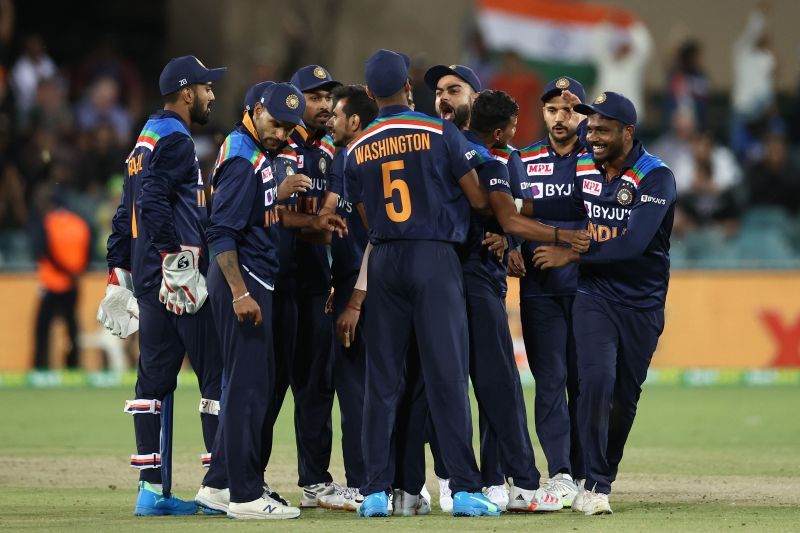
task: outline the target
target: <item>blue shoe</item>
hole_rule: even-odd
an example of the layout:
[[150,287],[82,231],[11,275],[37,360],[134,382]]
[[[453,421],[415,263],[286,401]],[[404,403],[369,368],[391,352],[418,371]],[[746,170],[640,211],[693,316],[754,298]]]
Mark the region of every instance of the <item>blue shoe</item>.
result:
[[384,492],[378,492],[366,496],[358,511],[359,516],[364,517],[388,517],[388,495]]
[[453,516],[458,517],[495,516],[499,516],[501,512],[499,507],[488,499],[483,493],[479,492],[471,493],[464,491],[456,492],[453,498]]
[[197,513],[198,509],[197,505],[193,502],[187,502],[173,496],[164,499],[162,492],[157,490],[149,483],[142,480],[139,484],[139,491],[134,512],[134,516],[153,516],[176,515],[192,515]]

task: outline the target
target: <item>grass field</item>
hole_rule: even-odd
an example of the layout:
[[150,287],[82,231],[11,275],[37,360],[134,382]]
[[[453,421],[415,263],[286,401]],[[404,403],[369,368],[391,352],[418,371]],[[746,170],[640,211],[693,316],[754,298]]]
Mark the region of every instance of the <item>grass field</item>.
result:
[[[201,515],[189,517],[133,518],[132,513],[137,478],[127,461],[135,446],[130,416],[122,413],[123,401],[131,397],[128,389],[25,389],[0,391],[3,409],[0,431],[0,529],[18,531],[49,530],[92,531],[210,531],[218,529],[296,531],[436,530],[443,531],[506,531],[545,528],[549,531],[721,531],[725,530],[796,531],[800,528],[800,389],[793,386],[751,387],[686,387],[656,386],[646,387],[612,499],[614,516],[588,517],[565,511],[556,514],[456,520],[438,511],[427,517],[363,520],[350,513],[315,510],[304,511],[299,520],[263,523],[239,522]],[[203,474],[198,457],[201,451],[197,391],[184,386],[176,393],[175,432],[175,493],[184,498],[192,497]],[[299,501],[291,413],[286,405],[276,433],[276,448],[267,475],[270,484],[294,502]],[[332,472],[337,479],[343,479],[336,414]],[[438,489],[429,463],[428,487],[437,499]],[[537,442],[536,454],[540,470],[547,471]],[[528,406],[532,405],[533,389],[527,388]]]

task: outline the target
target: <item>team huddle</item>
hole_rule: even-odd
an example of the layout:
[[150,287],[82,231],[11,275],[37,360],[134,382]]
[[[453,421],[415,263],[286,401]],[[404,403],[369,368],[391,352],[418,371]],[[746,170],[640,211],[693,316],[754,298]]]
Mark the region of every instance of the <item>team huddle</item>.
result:
[[[188,125],[207,123],[214,97],[212,85],[226,69],[208,69],[192,55],[175,58],[162,71],[159,82],[165,108],[150,116],[126,162],[126,179],[108,243],[109,282],[97,319],[114,334],[124,338],[138,329],[140,351],[135,398],[124,405],[134,420],[137,449],[130,462],[141,473],[135,515],[223,514],[240,519],[298,518],[301,506],[353,511],[365,518],[430,514],[432,499],[425,485],[425,444],[431,448],[442,510],[457,516],[497,516],[502,512],[555,512],[567,507],[591,515],[611,513],[609,499],[648,367],[663,327],[669,272],[669,242],[676,196],[673,173],[635,139],[636,109],[624,95],[607,91],[588,104],[582,84],[565,76],[550,82],[540,97],[548,136],[526,148],[511,147],[520,108],[510,94],[485,88],[472,70],[461,65],[431,67],[423,80],[436,93],[437,118],[414,111],[407,55],[380,49],[365,62],[365,85],[343,85],[317,64],[299,69],[288,83],[261,82],[245,93],[241,119],[222,143],[210,178],[202,175]],[[186,353],[199,380],[206,474],[193,501],[180,500],[171,491],[173,390]],[[295,508],[263,478],[272,452],[274,426],[288,389],[293,392],[300,502]],[[546,483],[537,469],[505,305],[507,275],[520,278],[520,316],[527,355],[536,384],[535,427],[548,467]],[[340,404],[345,483],[335,483],[329,471],[332,443],[331,413],[335,396]],[[469,389],[471,383],[479,410],[480,462],[475,458]]]

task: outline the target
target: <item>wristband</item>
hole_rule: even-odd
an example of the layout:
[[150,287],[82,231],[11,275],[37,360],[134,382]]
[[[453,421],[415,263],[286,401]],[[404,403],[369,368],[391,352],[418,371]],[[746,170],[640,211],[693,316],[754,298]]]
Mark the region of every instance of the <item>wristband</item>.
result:
[[555,226],[557,227],[554,227],[555,233],[555,243],[558,244],[560,243],[559,236],[559,227]]
[[353,305],[348,302],[346,305],[346,307],[354,310],[360,312],[361,310],[361,308]]
[[246,292],[240,296],[235,298],[232,300],[232,304],[234,304],[240,301],[241,301],[250,295],[249,291],[247,292]]

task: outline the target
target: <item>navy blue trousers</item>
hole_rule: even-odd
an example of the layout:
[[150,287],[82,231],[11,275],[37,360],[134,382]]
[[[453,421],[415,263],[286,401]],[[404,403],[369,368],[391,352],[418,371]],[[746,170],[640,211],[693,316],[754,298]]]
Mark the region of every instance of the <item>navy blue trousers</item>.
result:
[[[389,490],[395,476],[391,445],[399,401],[404,392],[404,371],[414,333],[416,337],[426,396],[444,455],[445,464],[451,475],[450,487],[454,492],[480,490],[481,482],[471,445],[472,431],[468,387],[468,335],[461,266],[453,246],[447,243],[431,241],[395,241],[375,245],[369,263],[369,290],[366,328],[369,351],[366,367],[366,390],[364,408],[363,448],[366,467],[366,480],[360,489],[364,495]],[[419,431],[424,432],[424,420],[419,420]]]
[[298,315],[298,333],[295,351],[289,369],[290,381],[295,401],[294,418],[298,458],[299,486],[331,481],[332,477],[328,471],[332,447],[332,424],[331,415],[335,393],[333,382],[333,330],[332,317],[324,312],[328,293],[310,294],[300,291],[296,294]]
[[574,296],[543,296],[520,298],[520,314],[524,341],[529,364],[536,383],[535,400],[535,421],[537,434],[548,464],[549,478],[561,472],[569,474],[576,479],[585,479],[585,471],[577,422],[577,399],[578,393],[577,360],[573,330],[572,308]]
[[242,270],[242,277],[251,296],[259,305],[264,321],[257,327],[250,321],[239,323],[233,309],[231,291],[216,261],[212,261],[208,276],[209,295],[221,343],[225,369],[225,392],[222,401],[224,415],[214,448],[211,465],[204,481],[205,485],[216,488],[230,487],[231,501],[240,503],[255,500],[263,494],[262,438],[265,425],[269,423],[268,406],[273,397],[274,373],[273,334],[271,317],[272,311],[272,292]]
[[[361,441],[365,387],[365,372],[367,348],[365,338],[366,302],[362,307],[359,320],[350,348],[345,348],[337,338],[334,342],[334,382],[339,404],[341,417],[342,449],[346,482],[348,487],[360,487],[364,481],[365,473]],[[335,287],[333,302],[334,317],[338,317],[344,310],[351,297],[357,276],[344,280]]]
[[413,336],[404,371],[404,381],[401,387],[404,391],[398,404],[394,438],[392,442],[392,457],[395,462],[395,478],[392,486],[396,489],[400,489],[410,494],[419,494],[426,478],[424,446],[428,436],[428,426],[432,427],[431,417],[425,393],[425,385],[415,336]]
[[602,298],[579,293],[575,298],[573,309],[574,328],[576,345],[579,388],[578,405],[578,419],[586,469],[586,489],[607,494],[611,492],[611,484],[615,480],[625,444],[633,424],[642,385],[646,378],[648,368],[664,325],[664,309],[641,311],[613,304]]
[[[136,398],[161,400],[176,388],[178,374],[187,353],[192,367],[197,376],[202,398],[213,400],[220,400],[223,361],[221,356],[219,342],[210,306],[207,301],[196,314],[178,316],[168,311],[158,298],[158,287],[137,297],[140,315],[139,346],[140,352],[135,390]],[[159,453],[161,424],[160,417],[149,414],[133,415],[138,455]],[[206,451],[211,451],[218,428],[218,416],[209,414],[200,414]],[[140,479],[152,483],[161,483],[161,470],[157,468],[140,470]]]

